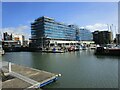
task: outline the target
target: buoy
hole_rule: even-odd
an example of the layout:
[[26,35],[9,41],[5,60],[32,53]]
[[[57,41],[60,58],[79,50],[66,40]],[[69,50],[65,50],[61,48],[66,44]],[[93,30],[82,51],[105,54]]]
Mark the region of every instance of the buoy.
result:
[[58,74],[58,76],[61,76],[61,74]]
[[62,74],[58,74],[54,76],[59,77],[62,76],[60,75]]
[[55,76],[58,77],[58,75]]

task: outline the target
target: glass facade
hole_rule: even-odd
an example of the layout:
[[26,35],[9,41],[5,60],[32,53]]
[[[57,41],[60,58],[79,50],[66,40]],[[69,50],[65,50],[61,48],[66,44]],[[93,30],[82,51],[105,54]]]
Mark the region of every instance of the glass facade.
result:
[[[81,39],[82,40],[93,40],[89,38],[91,38],[90,33],[88,30],[81,30],[75,25],[68,25],[63,23],[57,22],[52,18],[47,17],[43,16],[44,17],[41,17],[35,20],[31,25],[31,32],[32,38],[31,36],[32,42],[33,42],[37,45],[38,45],[46,43],[46,40],[66,40],[73,41],[77,41]],[[87,34],[87,36],[84,35]]]
[[80,36],[79,34],[80,40],[85,41],[92,41],[93,40],[93,36],[91,32],[89,30],[85,29],[80,29],[80,34],[79,32]]
[[47,18],[45,18],[44,21],[44,33],[45,37],[52,39],[62,39],[71,40],[75,40],[75,39],[76,31],[75,33],[76,29],[77,28],[69,26],[55,21],[54,20],[50,20]]
[[57,22],[53,19],[45,17],[42,17],[36,20],[35,21],[35,22],[31,24],[31,30],[32,28],[31,32],[32,38],[37,39],[42,37],[52,39],[61,39],[72,40],[76,40],[76,31],[77,27],[73,25],[68,25],[61,23]]

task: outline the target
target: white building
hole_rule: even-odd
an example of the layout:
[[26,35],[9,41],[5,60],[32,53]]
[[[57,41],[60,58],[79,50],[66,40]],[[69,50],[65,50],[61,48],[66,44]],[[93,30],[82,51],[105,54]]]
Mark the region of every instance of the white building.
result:
[[23,45],[24,45],[24,43],[25,39],[23,35],[18,34],[14,34],[13,36],[13,40],[16,41],[20,41],[20,44]]

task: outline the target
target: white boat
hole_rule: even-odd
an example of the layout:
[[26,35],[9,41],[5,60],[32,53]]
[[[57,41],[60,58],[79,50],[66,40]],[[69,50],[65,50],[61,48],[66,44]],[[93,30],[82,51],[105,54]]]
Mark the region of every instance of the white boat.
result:
[[84,45],[83,47],[82,45],[82,50],[87,50],[88,48],[88,47]]
[[4,55],[5,53],[6,52],[2,49],[2,45],[0,45],[0,55]]
[[79,45],[79,50],[82,50],[83,49],[81,45]]
[[0,50],[0,55],[4,55],[5,54],[4,50]]

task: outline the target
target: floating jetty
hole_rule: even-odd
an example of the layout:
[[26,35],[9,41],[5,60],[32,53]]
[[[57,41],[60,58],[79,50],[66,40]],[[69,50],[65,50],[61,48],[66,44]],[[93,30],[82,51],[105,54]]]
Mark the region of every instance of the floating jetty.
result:
[[56,74],[40,70],[32,68],[22,66],[14,64],[8,63],[8,66],[4,65],[6,66],[3,65],[2,70],[7,78],[7,76],[13,77],[6,80],[2,81],[2,87],[3,89],[10,88],[22,88],[26,90],[26,89],[33,88],[40,88],[45,86],[57,80],[60,75],[61,77],[61,74]]

